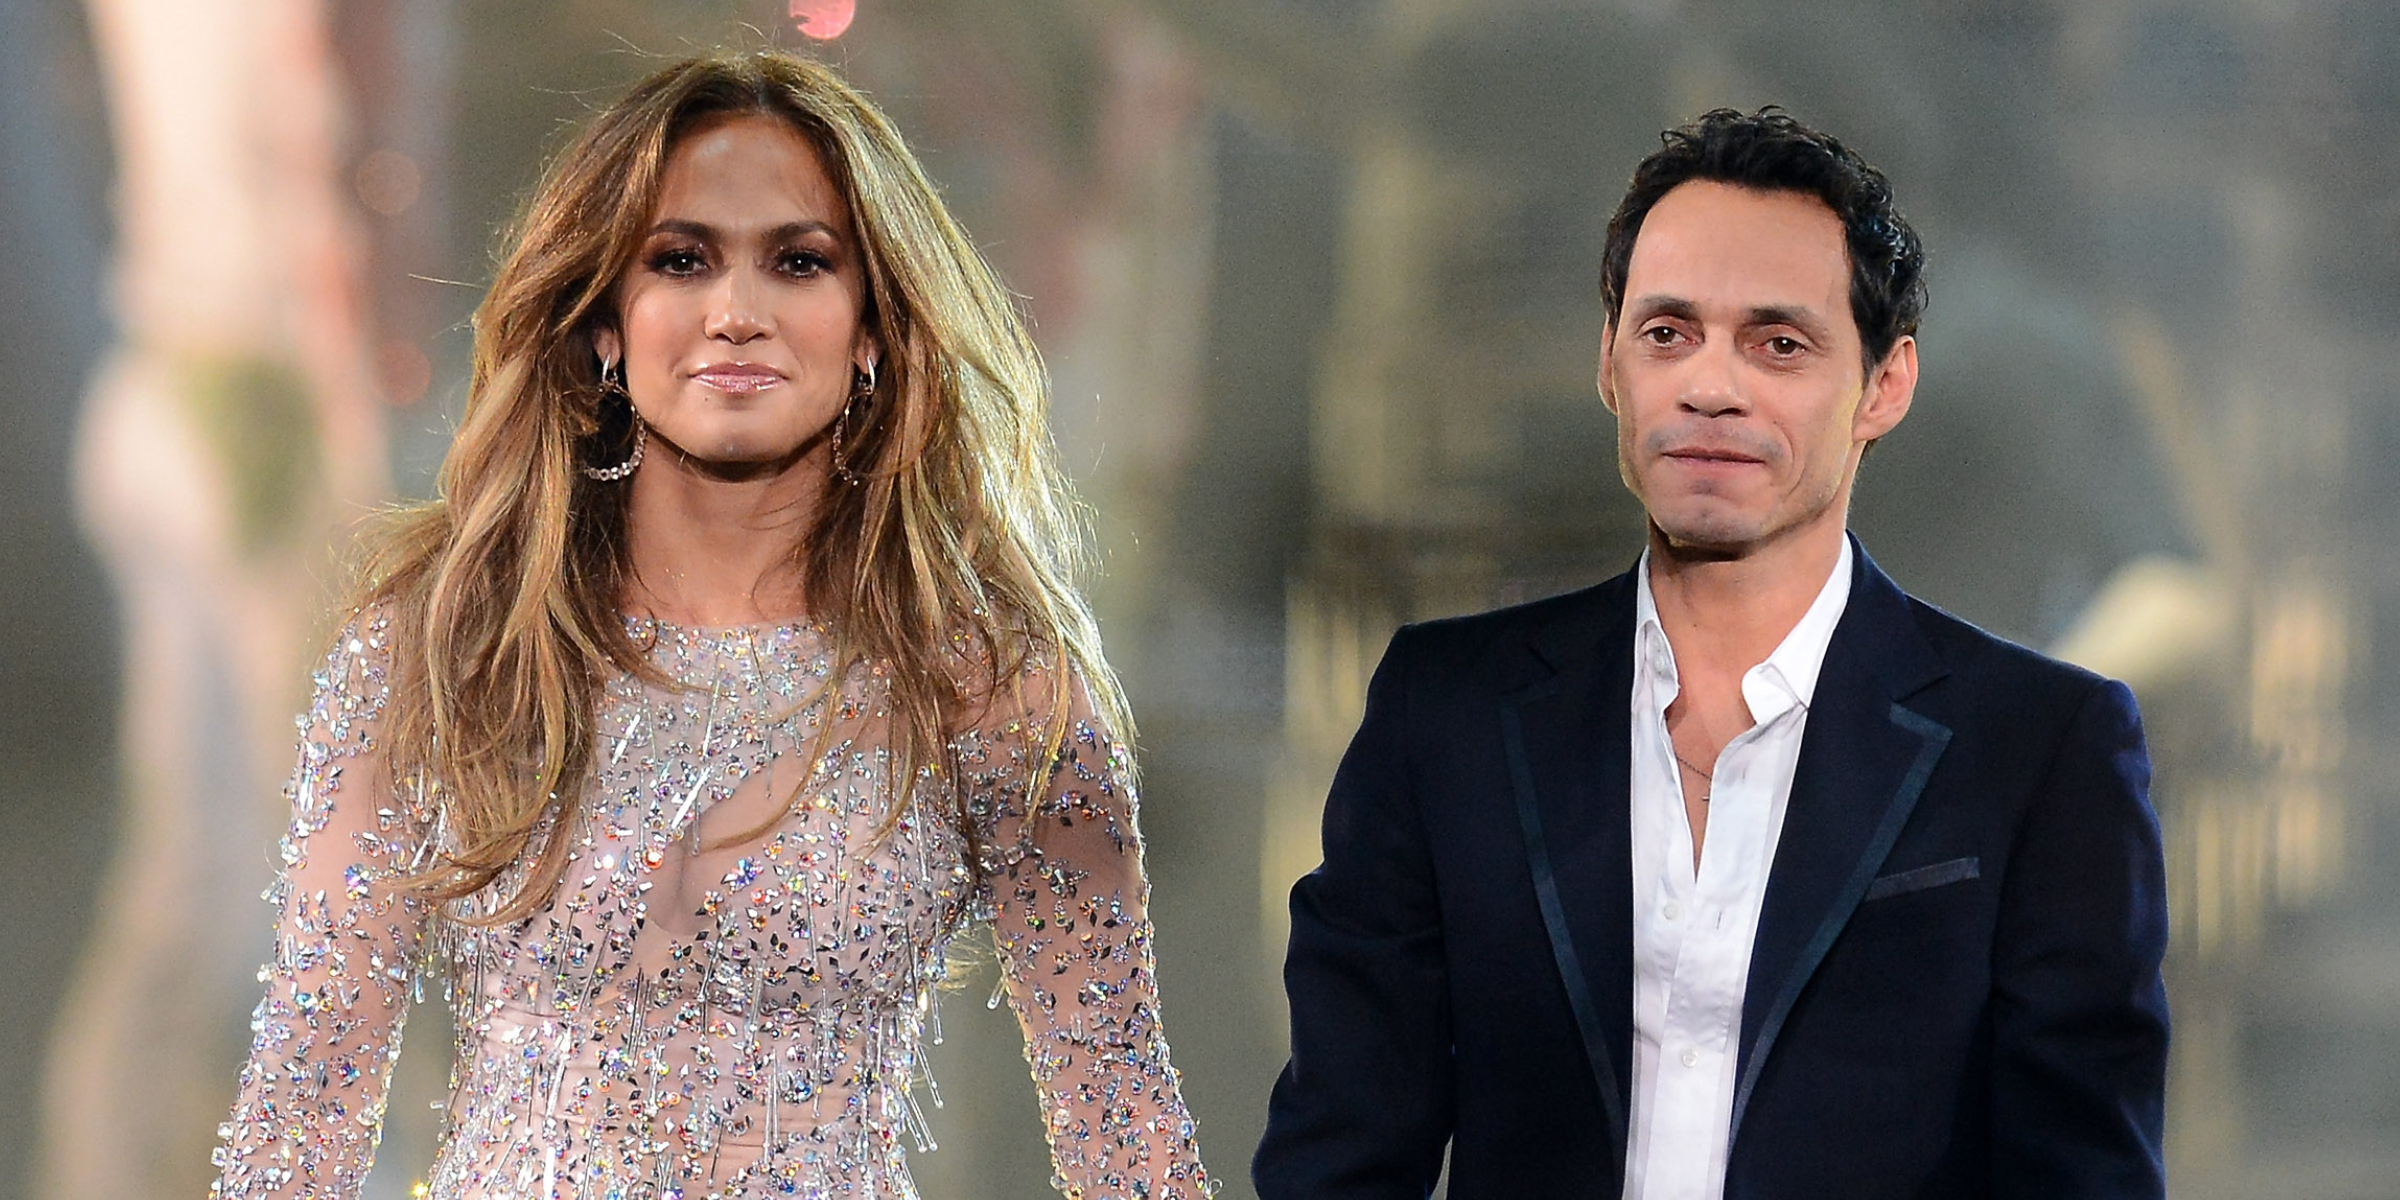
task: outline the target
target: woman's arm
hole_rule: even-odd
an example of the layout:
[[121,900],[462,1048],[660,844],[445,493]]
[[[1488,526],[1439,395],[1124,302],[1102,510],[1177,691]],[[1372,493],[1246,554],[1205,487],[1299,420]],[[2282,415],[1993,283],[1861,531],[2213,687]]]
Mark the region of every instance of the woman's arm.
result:
[[259,974],[266,991],[252,1017],[253,1042],[231,1118],[221,1126],[214,1197],[356,1197],[373,1161],[390,1074],[416,975],[429,907],[417,899],[395,897],[389,883],[412,867],[423,840],[421,820],[396,796],[380,737],[390,655],[388,618],[370,609],[345,626],[315,683],[314,698],[302,725],[298,762],[287,790],[292,819],[281,845],[280,870],[266,897],[279,909],[274,956]]
[[[967,779],[986,782],[988,892],[1006,986],[1022,1024],[1058,1178],[1067,1195],[1086,1200],[1130,1198],[1197,1200],[1210,1192],[1160,1020],[1142,851],[1128,754],[1096,720],[1081,681],[1064,676],[1072,695],[1064,744],[1044,762],[1025,762],[1045,742],[1040,725],[1051,706],[1035,702],[1033,719],[1012,725],[994,743],[1014,749],[1008,768]],[[1045,674],[1029,680],[1028,693],[1044,692]]]

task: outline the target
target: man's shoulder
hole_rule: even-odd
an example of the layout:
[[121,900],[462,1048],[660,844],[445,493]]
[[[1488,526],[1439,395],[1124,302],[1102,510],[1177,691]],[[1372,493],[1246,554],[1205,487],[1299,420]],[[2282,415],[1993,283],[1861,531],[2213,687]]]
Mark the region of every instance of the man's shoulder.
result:
[[1412,674],[1459,680],[1477,679],[1504,688],[1518,680],[1549,673],[1569,663],[1597,654],[1611,636],[1629,636],[1634,592],[1630,572],[1594,585],[1541,599],[1485,611],[1409,624],[1394,635],[1389,656],[1406,659]]
[[1914,595],[1902,593],[1909,616],[1957,682],[1977,691],[2012,696],[2032,705],[2060,705],[2070,711],[2096,691],[2110,686],[2112,681],[2084,667],[2054,657],[1983,628]]

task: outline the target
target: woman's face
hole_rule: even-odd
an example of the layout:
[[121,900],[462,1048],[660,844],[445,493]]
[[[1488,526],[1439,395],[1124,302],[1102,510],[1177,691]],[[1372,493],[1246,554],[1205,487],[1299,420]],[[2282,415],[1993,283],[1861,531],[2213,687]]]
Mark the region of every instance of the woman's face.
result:
[[829,430],[853,392],[853,372],[870,369],[878,349],[860,322],[865,293],[864,269],[847,206],[810,141],[777,118],[747,114],[701,123],[671,150],[656,211],[634,263],[615,291],[619,328],[601,330],[594,343],[604,361],[621,359],[631,400],[655,438],[679,453],[645,460],[644,472],[662,458],[720,476],[752,477],[830,461]]

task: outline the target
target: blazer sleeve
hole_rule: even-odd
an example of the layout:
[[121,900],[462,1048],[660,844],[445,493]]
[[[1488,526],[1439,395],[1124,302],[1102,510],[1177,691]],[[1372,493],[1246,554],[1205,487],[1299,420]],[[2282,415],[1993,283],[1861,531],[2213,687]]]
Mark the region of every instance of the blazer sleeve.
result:
[[2079,708],[2019,829],[2001,895],[1994,959],[1992,1112],[1993,1194],[1999,1197],[2164,1197],[2162,1137],[2168,1014],[2160,969],[2169,932],[2160,833],[2147,796],[2150,770],[2134,699],[2129,690],[2114,681],[2095,686]]
[[1448,981],[1431,850],[1409,764],[1408,685],[1411,631],[1403,630],[1389,647],[1370,684],[1362,723],[1339,766],[1324,812],[1322,864],[1295,885],[1290,900],[1291,934],[1284,974],[1290,1013],[1291,1054],[1273,1090],[1266,1131],[1253,1162],[1253,1180],[1261,1200],[1423,1200],[1436,1184],[1453,1121]]

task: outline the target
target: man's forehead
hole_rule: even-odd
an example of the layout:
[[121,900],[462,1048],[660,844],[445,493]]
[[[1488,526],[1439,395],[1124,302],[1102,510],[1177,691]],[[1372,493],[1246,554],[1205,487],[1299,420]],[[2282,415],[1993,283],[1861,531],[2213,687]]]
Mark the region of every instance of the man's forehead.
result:
[[1644,218],[1628,264],[1626,287],[1629,308],[1647,297],[1671,298],[1703,306],[1846,308],[1850,268],[1841,221],[1823,201],[1807,193],[1753,189],[1712,181],[1691,181],[1667,192]]
[[1773,213],[1788,221],[1815,225],[1839,235],[1841,224],[1839,216],[1824,199],[1812,192],[1785,187],[1762,187],[1721,180],[1701,178],[1688,180],[1669,189],[1654,202],[1643,226],[1663,213],[1674,214],[1697,211],[1723,220],[1742,212]]

